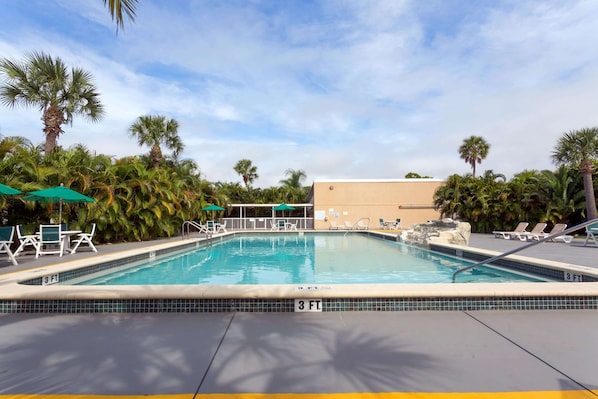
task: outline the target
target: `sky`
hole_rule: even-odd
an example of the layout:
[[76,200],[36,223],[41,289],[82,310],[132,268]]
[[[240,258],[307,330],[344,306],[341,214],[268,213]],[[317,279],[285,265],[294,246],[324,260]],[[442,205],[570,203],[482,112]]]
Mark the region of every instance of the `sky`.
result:
[[[278,186],[289,168],[306,172],[306,186],[317,179],[400,179],[410,172],[442,179],[454,174],[471,173],[471,167],[460,158],[458,148],[471,135],[483,137],[490,145],[489,155],[477,168],[478,175],[487,169],[510,177],[525,170],[555,169],[550,156],[559,138],[565,132],[598,125],[598,1],[502,0],[140,0],[134,22],[126,21],[124,30],[117,31],[103,0],[0,0],[0,57],[23,61],[31,52],[43,52],[62,59],[67,65],[91,72],[107,113],[98,124],[77,116],[57,141],[64,148],[83,143],[91,152],[118,157],[150,153],[148,147],[140,147],[127,131],[140,115],[161,115],[178,120],[180,137],[185,147],[180,158],[194,159],[206,180],[243,183],[233,168],[240,159],[249,159],[257,168],[255,187]],[[39,110],[35,108],[11,108],[1,105],[0,110],[0,135],[24,136],[36,144],[44,142]]]

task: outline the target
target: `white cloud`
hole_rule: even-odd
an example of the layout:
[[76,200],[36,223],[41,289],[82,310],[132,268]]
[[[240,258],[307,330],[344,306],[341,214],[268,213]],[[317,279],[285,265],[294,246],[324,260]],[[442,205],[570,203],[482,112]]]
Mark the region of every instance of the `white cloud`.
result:
[[[237,3],[181,2],[141,2],[135,21],[118,34],[101,2],[73,4],[57,0],[62,14],[69,9],[74,14],[61,25],[51,16],[44,22],[43,15],[19,15],[20,25],[0,27],[0,54],[18,58],[33,50],[42,50],[93,73],[107,109],[106,118],[98,125],[77,118],[58,142],[65,146],[83,141],[92,150],[117,156],[145,153],[126,132],[137,116],[160,113],[179,120],[179,132],[187,147],[182,157],[194,158],[210,181],[240,181],[233,168],[238,159],[249,158],[258,168],[258,187],[278,184],[287,168],[306,170],[308,178],[380,178],[403,177],[408,171],[443,178],[455,173],[469,173],[469,167],[458,155],[458,146],[470,135],[484,136],[491,144],[490,154],[477,171],[490,169],[508,176],[526,169],[552,168],[549,154],[562,132],[597,125],[598,57],[596,51],[598,3],[583,0],[567,2],[505,1],[486,3],[391,1],[328,1],[294,9],[294,4],[274,1]],[[35,142],[42,141],[41,122],[35,110],[0,108],[0,133],[24,135]]]

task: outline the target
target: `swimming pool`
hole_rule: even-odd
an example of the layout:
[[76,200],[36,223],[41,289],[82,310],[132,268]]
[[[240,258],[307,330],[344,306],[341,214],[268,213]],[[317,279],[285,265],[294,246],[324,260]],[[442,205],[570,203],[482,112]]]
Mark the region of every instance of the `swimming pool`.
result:
[[[454,272],[458,269],[472,264],[464,260],[396,242],[381,240],[358,234],[282,234],[275,233],[249,236],[241,235],[200,248],[164,257],[121,267],[116,271],[111,270],[86,276],[65,284],[94,285],[248,285],[271,284],[397,284],[450,283]],[[475,268],[459,276],[458,282],[538,282],[546,279],[495,267],[484,266]]]
[[[494,283],[372,284],[242,284],[128,285],[60,285],[95,273],[127,267],[135,263],[171,255],[225,241],[234,236],[259,236],[268,232],[249,231],[219,234],[207,240],[203,237],[177,237],[163,242],[135,243],[124,249],[99,248],[99,253],[88,258],[47,258],[55,262],[40,267],[0,276],[0,313],[151,313],[174,312],[192,313],[199,312],[298,312],[297,303],[308,301],[320,304],[316,311],[326,312],[359,311],[441,311],[508,310],[598,309],[598,274],[594,268],[520,256],[510,256],[501,260],[501,267],[547,277],[556,280],[539,284],[535,282]],[[451,259],[460,258],[475,262],[493,257],[499,253],[479,248],[445,244],[433,244],[433,252],[446,254]],[[344,233],[307,231],[290,233],[279,233],[281,239],[305,234],[317,236],[330,234],[364,236],[393,243],[397,241],[396,234],[372,231]],[[335,258],[337,254],[332,250],[327,256]],[[572,274],[578,278],[570,281],[566,277]]]

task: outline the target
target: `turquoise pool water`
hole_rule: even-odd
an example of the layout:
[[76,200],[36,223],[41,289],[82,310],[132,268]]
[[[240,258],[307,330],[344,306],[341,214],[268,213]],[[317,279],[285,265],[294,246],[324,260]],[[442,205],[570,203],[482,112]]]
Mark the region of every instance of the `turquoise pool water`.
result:
[[[217,242],[209,246],[151,261],[128,266],[104,275],[87,277],[85,281],[77,281],[79,285],[157,285],[180,284],[188,285],[199,284],[211,285],[236,284],[371,284],[394,283],[432,283],[451,282],[453,272],[457,269],[472,263],[403,244],[356,234],[292,234],[241,235]],[[479,267],[459,275],[457,282],[545,281],[538,278],[492,267]]]

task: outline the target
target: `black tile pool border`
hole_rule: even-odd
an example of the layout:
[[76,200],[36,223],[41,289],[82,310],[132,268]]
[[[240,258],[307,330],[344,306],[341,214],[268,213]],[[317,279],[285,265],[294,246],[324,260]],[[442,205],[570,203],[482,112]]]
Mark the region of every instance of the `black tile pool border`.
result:
[[[216,299],[199,298],[195,299],[100,299],[78,300],[0,300],[0,313],[210,313],[233,312],[295,312],[294,299]],[[397,298],[326,298],[322,300],[322,312],[364,311],[391,312],[422,311],[460,311],[503,310],[598,310],[598,296],[534,296],[496,297],[482,296],[480,297],[431,297]]]

